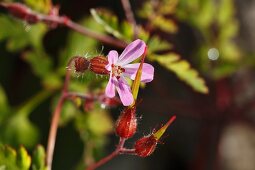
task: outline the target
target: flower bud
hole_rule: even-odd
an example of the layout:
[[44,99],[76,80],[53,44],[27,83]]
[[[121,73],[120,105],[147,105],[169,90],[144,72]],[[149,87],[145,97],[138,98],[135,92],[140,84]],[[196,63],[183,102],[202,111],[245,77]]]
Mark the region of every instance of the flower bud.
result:
[[151,155],[154,151],[158,142],[162,136],[165,132],[168,127],[176,118],[176,116],[172,116],[169,121],[163,126],[158,130],[152,134],[148,136],[143,137],[136,141],[134,148],[135,148],[135,152],[138,156],[142,157],[146,157]]
[[133,107],[128,107],[123,110],[117,121],[116,128],[116,134],[121,137],[126,139],[131,137],[136,133],[137,125],[136,110],[136,106],[131,106]]
[[90,70],[95,73],[98,74],[104,75],[109,74],[109,71],[105,68],[108,63],[107,58],[103,56],[97,56],[95,57],[90,60]]
[[135,148],[135,152],[138,156],[142,157],[146,157],[151,155],[154,151],[156,147],[157,143],[157,142],[156,138],[152,135],[144,137],[143,137],[136,141],[134,148]]
[[85,57],[79,57],[79,56],[74,59],[74,64],[75,72],[80,73],[84,73],[84,70],[85,72],[88,68],[90,63]]
[[34,14],[31,10],[32,9],[30,9],[24,5],[19,3],[11,3],[6,5],[7,10],[14,16],[20,19],[24,20],[29,23],[32,24],[37,23],[39,20],[38,16]]

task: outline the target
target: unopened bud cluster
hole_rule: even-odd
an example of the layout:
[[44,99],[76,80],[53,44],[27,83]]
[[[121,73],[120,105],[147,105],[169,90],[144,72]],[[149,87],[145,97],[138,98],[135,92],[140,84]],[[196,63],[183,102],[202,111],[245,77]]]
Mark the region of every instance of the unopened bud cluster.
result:
[[77,56],[73,57],[74,68],[75,72],[79,73],[83,73],[87,70],[89,70],[97,74],[104,75],[108,75],[109,73],[109,71],[105,68],[108,63],[106,57],[102,56],[97,56],[90,59],[85,58],[85,57],[80,56]]

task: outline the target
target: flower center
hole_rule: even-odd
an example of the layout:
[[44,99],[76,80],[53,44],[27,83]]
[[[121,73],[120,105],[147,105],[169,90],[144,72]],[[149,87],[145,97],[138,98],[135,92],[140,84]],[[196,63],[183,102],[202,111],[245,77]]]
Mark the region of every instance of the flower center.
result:
[[113,64],[111,65],[112,69],[112,76],[117,78],[118,79],[119,79],[122,73],[125,72],[125,69],[120,66],[118,66]]

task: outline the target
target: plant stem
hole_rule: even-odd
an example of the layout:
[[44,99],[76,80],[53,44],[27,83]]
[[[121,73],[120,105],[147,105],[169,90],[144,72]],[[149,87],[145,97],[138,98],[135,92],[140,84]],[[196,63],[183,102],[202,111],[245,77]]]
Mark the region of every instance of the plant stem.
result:
[[51,170],[52,168],[53,153],[54,153],[55,144],[57,132],[58,124],[60,116],[60,115],[64,101],[67,99],[68,95],[68,87],[70,82],[71,74],[70,66],[71,66],[73,60],[77,58],[78,57],[73,57],[69,62],[68,64],[66,73],[65,80],[62,91],[61,96],[53,113],[50,130],[49,134],[47,147],[46,160],[47,170]]
[[121,0],[122,5],[124,9],[127,20],[133,25],[134,37],[135,40],[136,38],[137,40],[138,32],[136,21],[133,13],[131,7],[129,0]]
[[47,170],[51,170],[52,166],[53,154],[55,146],[56,137],[58,125],[59,120],[61,111],[62,109],[63,104],[65,100],[65,96],[63,95],[61,95],[61,96],[56,107],[54,112],[53,115],[51,123],[50,131],[48,139],[47,151],[46,160]]
[[89,166],[86,170],[93,170],[101,166],[109,161],[115,157],[120,154],[123,149],[124,144],[126,140],[127,139],[121,138],[120,137],[119,143],[116,148],[112,153],[107,156],[103,158],[97,162]]
[[[17,5],[21,6],[23,10],[22,12],[25,13],[31,17],[37,19],[37,22],[43,22],[47,24],[51,23],[52,24],[58,25],[62,25],[67,27],[81,34],[95,39],[101,42],[106,43],[110,45],[112,45],[116,47],[123,48],[127,45],[127,43],[123,41],[117,39],[110,36],[101,34],[93,31],[78,24],[72,21],[72,20],[65,16],[51,15],[49,15],[38,13],[34,11],[25,5],[23,3],[22,5],[19,3],[6,3],[2,2],[0,5],[8,10],[14,10],[13,6]],[[19,16],[19,19],[26,21],[26,18],[20,18]],[[20,8],[14,8],[17,10]]]

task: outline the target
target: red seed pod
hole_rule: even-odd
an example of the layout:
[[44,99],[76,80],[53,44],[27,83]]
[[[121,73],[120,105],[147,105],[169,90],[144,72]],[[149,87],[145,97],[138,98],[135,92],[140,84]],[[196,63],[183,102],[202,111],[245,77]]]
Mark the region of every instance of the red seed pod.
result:
[[88,68],[90,63],[85,57],[81,57],[77,56],[74,60],[74,62],[75,72],[80,73],[84,73]]
[[173,123],[176,118],[175,114],[174,116],[171,117],[166,124],[162,126],[159,130],[155,131],[150,135],[145,137],[143,137],[137,141],[136,142],[134,148],[135,148],[135,152],[138,156],[142,157],[146,157],[151,155],[154,151],[158,142],[169,126]]
[[136,110],[136,106],[132,106],[134,107],[128,107],[123,110],[117,121],[116,128],[116,134],[121,137],[126,139],[131,137],[136,133],[137,125]]
[[142,157],[146,157],[151,155],[154,151],[156,147],[157,143],[157,139],[152,135],[144,137],[143,137],[136,141],[134,148],[135,148],[135,152],[138,156]]
[[32,24],[37,23],[39,20],[38,16],[34,13],[29,8],[22,4],[18,3],[11,3],[7,5],[6,6],[7,10],[14,16],[20,19],[24,20],[29,23]]
[[108,63],[107,58],[103,56],[97,56],[93,58],[90,61],[90,70],[95,73],[98,74],[104,75],[109,74],[109,72],[105,67]]

